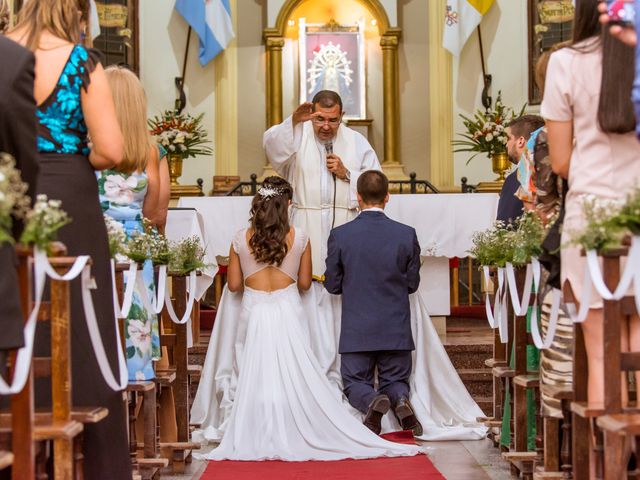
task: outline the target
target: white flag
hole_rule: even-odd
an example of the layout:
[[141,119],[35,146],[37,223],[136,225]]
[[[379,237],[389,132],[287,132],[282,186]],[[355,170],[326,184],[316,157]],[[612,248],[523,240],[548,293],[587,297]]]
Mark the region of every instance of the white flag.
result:
[[447,0],[443,38],[443,47],[448,50],[455,56],[459,56],[462,49],[475,28],[480,24],[483,15],[490,9],[495,0]]

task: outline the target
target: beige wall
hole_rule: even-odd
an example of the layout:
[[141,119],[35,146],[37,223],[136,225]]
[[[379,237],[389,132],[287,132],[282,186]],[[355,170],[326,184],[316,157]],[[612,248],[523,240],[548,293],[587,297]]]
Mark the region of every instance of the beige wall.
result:
[[[481,25],[487,70],[493,76],[492,91],[494,99],[501,89],[504,103],[519,109],[528,100],[528,82],[527,9],[527,1],[498,0],[485,17]],[[453,64],[454,88],[454,132],[463,131],[464,127],[457,114],[462,113],[467,115],[481,107],[482,75],[477,34],[475,31],[458,59],[454,58]],[[497,176],[492,173],[489,159],[485,156],[479,155],[466,166],[465,163],[471,154],[458,152],[454,157],[454,183],[458,185],[462,176],[468,177],[470,183],[492,180]]]
[[416,172],[418,179],[429,179],[429,127],[428,74],[429,70],[428,61],[428,33],[427,29],[428,9],[427,1],[421,0],[400,0],[398,4],[398,18],[402,33],[399,49],[400,131],[400,138],[401,160],[405,167],[405,173]]
[[[140,74],[147,94],[149,116],[154,115],[165,109],[173,108],[177,92],[173,79],[181,74],[188,28],[186,22],[174,9],[175,0],[140,1]],[[192,33],[186,77],[185,92],[187,96],[187,106],[185,111],[194,115],[204,113],[204,125],[213,143],[214,137],[215,120],[214,109],[214,62],[210,62],[206,67],[202,67],[198,60],[198,36]],[[185,159],[183,166],[183,174],[180,180],[180,184],[195,184],[197,178],[203,178],[205,193],[211,189],[215,165],[214,156],[210,156]]]
[[262,145],[262,136],[264,132],[266,123],[265,72],[265,52],[262,38],[263,22],[263,8],[260,1],[254,0],[238,0],[238,24],[237,35],[238,57],[238,105],[236,122],[238,122],[238,173],[243,180],[248,180],[251,173],[261,174],[266,161]]

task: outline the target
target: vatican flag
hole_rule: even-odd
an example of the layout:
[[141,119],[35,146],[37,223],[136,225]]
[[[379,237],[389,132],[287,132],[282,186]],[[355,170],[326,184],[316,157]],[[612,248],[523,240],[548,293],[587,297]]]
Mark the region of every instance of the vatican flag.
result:
[[480,23],[484,14],[490,9],[495,0],[447,0],[446,5],[444,33],[443,34],[443,46],[455,56],[459,56],[460,53],[467,40],[474,30]]

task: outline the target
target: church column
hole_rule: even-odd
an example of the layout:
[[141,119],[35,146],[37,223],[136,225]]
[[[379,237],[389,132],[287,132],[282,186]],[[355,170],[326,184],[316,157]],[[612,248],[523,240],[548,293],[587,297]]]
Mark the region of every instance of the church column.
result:
[[430,164],[430,181],[435,185],[443,188],[452,187],[454,183],[453,153],[451,143],[453,139],[453,100],[452,55],[442,47],[442,41],[446,6],[444,2],[437,2],[429,2],[428,22],[429,40],[429,94]]
[[400,29],[390,29],[381,37],[380,44],[382,48],[383,64],[383,98],[384,120],[384,157],[382,165],[383,169],[390,179],[403,179],[407,178],[400,160],[399,129],[399,99],[398,48],[400,33]]
[[283,121],[283,116],[282,79],[282,51],[284,44],[284,38],[276,36],[273,37],[269,36],[265,38],[266,50],[266,64],[267,76],[266,80],[267,100],[267,128],[280,123]]
[[[215,174],[219,176],[233,176],[238,175],[238,57],[237,38],[234,38],[223,52],[216,57],[215,64]],[[234,31],[238,33],[237,0],[231,0],[230,5]]]

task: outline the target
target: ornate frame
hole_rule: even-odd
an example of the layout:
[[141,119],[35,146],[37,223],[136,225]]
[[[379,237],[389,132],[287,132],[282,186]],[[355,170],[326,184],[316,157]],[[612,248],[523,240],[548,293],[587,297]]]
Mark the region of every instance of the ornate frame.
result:
[[347,35],[356,37],[358,54],[357,65],[356,65],[358,77],[358,108],[356,114],[345,114],[345,119],[366,119],[366,62],[364,34],[364,25],[363,21],[359,21],[356,25],[343,26],[332,23],[325,25],[306,24],[303,19],[299,19],[299,89],[300,103],[310,101],[309,94],[307,90],[308,77],[307,74],[307,35]]

